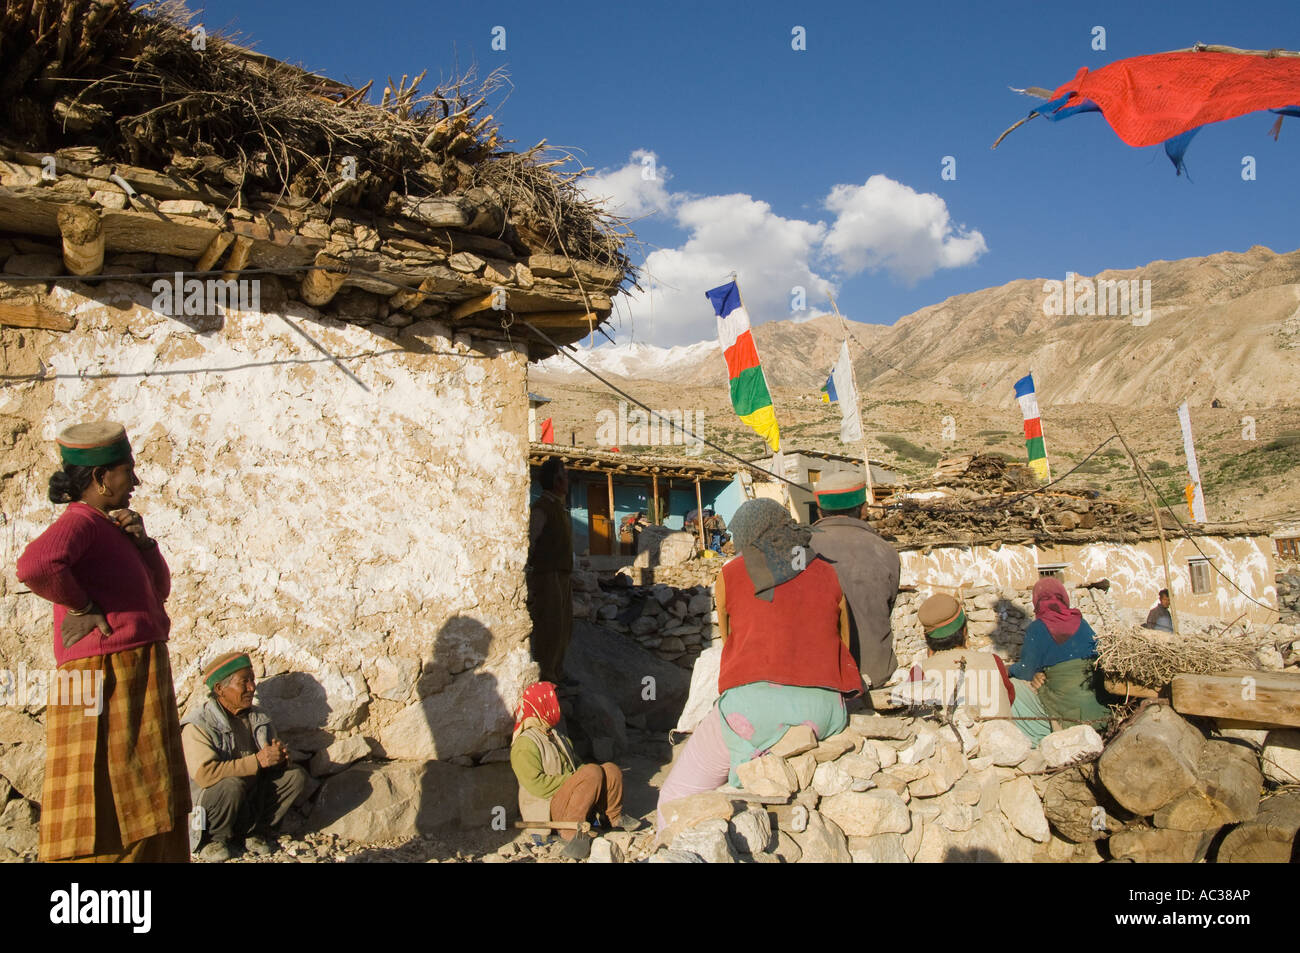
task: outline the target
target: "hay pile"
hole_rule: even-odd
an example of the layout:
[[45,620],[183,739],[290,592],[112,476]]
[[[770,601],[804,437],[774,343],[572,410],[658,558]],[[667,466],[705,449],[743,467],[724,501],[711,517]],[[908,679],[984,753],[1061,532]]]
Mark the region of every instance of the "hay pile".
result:
[[1098,667],[1109,677],[1154,689],[1162,689],[1178,674],[1215,674],[1234,669],[1258,670],[1259,666],[1256,652],[1263,643],[1262,636],[1241,625],[1234,624],[1201,631],[1184,631],[1180,635],[1135,625],[1127,626],[1116,623],[1102,625],[1097,629]]
[[587,199],[574,182],[584,170],[556,171],[570,156],[548,162],[541,144],[521,153],[503,151],[504,142],[486,104],[507,82],[499,72],[480,82],[467,75],[424,93],[418,89],[425,75],[388,82],[381,106],[364,101],[371,83],[357,90],[250,51],[213,34],[197,35],[198,21],[179,1],[132,6],[131,0],[7,0],[0,21],[0,104],[5,144],[47,153],[71,147],[94,147],[107,158],[188,178],[232,196],[232,204],[244,207],[258,194],[291,195],[327,206],[354,205],[376,213],[391,212],[396,201],[488,189],[508,213],[501,238],[511,244],[631,270],[622,246],[633,236],[626,224]]

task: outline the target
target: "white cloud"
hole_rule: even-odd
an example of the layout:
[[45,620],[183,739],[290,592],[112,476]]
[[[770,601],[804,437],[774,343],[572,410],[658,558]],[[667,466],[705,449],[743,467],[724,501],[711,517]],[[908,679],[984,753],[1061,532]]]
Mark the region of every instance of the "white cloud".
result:
[[667,190],[665,184],[671,176],[667,168],[659,164],[657,154],[640,148],[632,153],[628,163],[617,169],[600,171],[582,179],[580,184],[588,196],[598,200],[605,200],[607,209],[613,214],[633,219],[668,211],[675,198]]
[[832,189],[824,205],[837,215],[824,244],[824,250],[835,258],[846,272],[852,274],[867,270],[885,269],[910,285],[938,270],[972,264],[988,248],[980,231],[953,227],[945,201],[934,193],[922,194],[883,175],[872,175],[862,186],[838,185]]
[[825,225],[777,216],[768,204],[741,193],[685,200],[676,207],[676,222],[689,232],[689,239],[679,248],[653,250],[644,263],[642,285],[645,291],[621,297],[620,314],[631,314],[634,337],[662,345],[691,343],[716,335],[716,324],[704,291],[729,281],[729,273],[735,271],[752,323],[790,317],[796,286],[803,289],[806,308],[816,299],[824,300],[831,283],[814,269],[812,261],[825,234]]
[[[988,249],[979,231],[953,226],[945,201],[936,194],[922,194],[883,175],[872,175],[864,185],[835,185],[823,203],[836,216],[830,224],[778,216],[768,203],[742,193],[700,197],[667,189],[671,175],[651,150],[634,151],[625,165],[589,176],[581,184],[588,195],[607,199],[610,212],[632,218],[662,214],[688,235],[679,247],[653,249],[642,265],[642,291],[617,296],[618,339],[634,339],[664,346],[697,342],[717,333],[704,291],[726,282],[735,270],[750,317],[755,324],[793,316],[804,320],[829,310],[827,294],[837,288],[832,269],[849,275],[882,269],[910,285],[938,270],[972,264]],[[802,309],[792,313],[798,289],[803,289]]]

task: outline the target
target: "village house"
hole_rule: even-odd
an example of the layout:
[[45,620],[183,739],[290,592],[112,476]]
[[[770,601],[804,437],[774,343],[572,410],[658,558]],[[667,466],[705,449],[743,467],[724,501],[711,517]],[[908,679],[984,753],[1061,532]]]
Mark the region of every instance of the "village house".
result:
[[[797,519],[803,522],[812,522],[816,486],[821,479],[845,471],[862,472],[862,458],[821,451],[791,449],[782,453],[785,478],[802,486],[790,488],[790,501]],[[874,499],[877,504],[888,503],[901,481],[895,473],[872,462],[871,471]],[[776,460],[774,456],[757,461],[759,466],[770,470]]]
[[[900,551],[903,587],[1027,592],[1042,576],[1055,576],[1071,589],[1107,580],[1109,601],[1132,621],[1142,622],[1166,583],[1160,536],[1151,513],[1126,502],[1102,499],[1091,493],[1051,490],[1038,492],[1027,468],[988,455],[946,461],[934,479],[907,487],[901,503],[889,510],[876,526]],[[1247,522],[1179,525],[1169,517],[1162,518],[1175,607],[1181,620],[1244,620],[1263,625],[1278,621],[1273,550],[1266,525]]]
[[[223,652],[246,649],[256,659],[260,702],[302,758],[349,740],[348,756],[318,758],[329,775],[368,753],[419,765],[431,759],[467,765],[508,744],[517,693],[534,676],[525,603],[531,412],[525,368],[608,319],[612,295],[631,275],[620,225],[590,203],[540,147],[511,153],[485,105],[492,88],[466,82],[426,94],[406,79],[376,107],[366,93],[223,42],[212,34],[198,50],[184,24],[131,11],[120,2],[76,57],[76,76],[103,81],[74,100],[64,87],[5,78],[20,94],[0,135],[0,440],[5,448],[0,476],[0,656],[36,668],[52,668],[50,605],[17,583],[14,561],[59,512],[45,496],[59,430],[79,420],[113,419],[128,429],[142,485],[134,500],[172,567],[171,658],[183,709],[206,662]],[[17,714],[26,732],[0,738],[0,773],[27,799],[40,799],[38,706]],[[128,69],[135,81],[125,94],[117,88]],[[689,483],[674,475],[674,501]]]
[[629,562],[637,554],[634,545],[619,539],[623,519],[641,512],[652,523],[655,512],[666,511],[661,526],[698,535],[698,525],[685,523],[685,517],[694,510],[711,508],[728,523],[736,510],[753,492],[755,476],[750,470],[697,457],[629,453],[533,443],[528,457],[533,468],[533,497],[541,493],[535,472],[548,457],[559,456],[569,474],[569,495],[574,553],[591,557],[593,568],[609,568]]

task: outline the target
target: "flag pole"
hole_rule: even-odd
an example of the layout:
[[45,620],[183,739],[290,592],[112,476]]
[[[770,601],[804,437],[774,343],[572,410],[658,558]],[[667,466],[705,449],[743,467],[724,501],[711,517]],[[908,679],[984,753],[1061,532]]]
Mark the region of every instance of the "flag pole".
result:
[[[875,506],[874,490],[866,438],[865,426],[862,426],[862,454],[867,490],[867,501],[870,506]],[[847,348],[849,335],[846,322],[839,310],[832,294],[828,290],[827,294],[836,315],[840,322],[844,338],[844,342]],[[850,359],[849,363],[853,384],[855,400],[859,399],[860,392],[856,378],[856,371],[853,364],[850,350]],[[860,404],[858,408],[860,422],[862,417]]]

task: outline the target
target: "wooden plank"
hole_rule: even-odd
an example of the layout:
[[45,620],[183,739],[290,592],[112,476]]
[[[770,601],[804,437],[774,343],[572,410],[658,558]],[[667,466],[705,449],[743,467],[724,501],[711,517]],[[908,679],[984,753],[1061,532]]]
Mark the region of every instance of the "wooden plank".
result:
[[1233,719],[1263,724],[1300,727],[1300,674],[1237,670],[1215,675],[1178,675],[1172,681],[1172,706],[1181,714]]
[[483,311],[490,310],[495,299],[495,294],[488,294],[483,296],[472,298],[457,305],[451,310],[450,315],[453,320],[460,320]]
[[585,333],[591,323],[599,323],[601,319],[597,313],[583,309],[574,311],[520,312],[519,317],[541,329],[560,327],[582,328]]
[[76,321],[68,315],[50,309],[36,303],[23,303],[0,300],[0,325],[14,327],[35,328],[60,331],[69,331],[76,327]]

